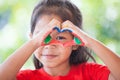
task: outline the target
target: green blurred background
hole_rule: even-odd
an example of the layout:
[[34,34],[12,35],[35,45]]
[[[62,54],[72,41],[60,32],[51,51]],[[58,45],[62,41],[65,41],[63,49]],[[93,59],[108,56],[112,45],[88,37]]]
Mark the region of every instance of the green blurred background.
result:
[[[83,17],[83,26],[85,31],[92,36],[97,39],[104,43],[105,45],[113,51],[117,53],[117,55],[120,55],[120,27],[119,29],[120,23],[120,0],[71,0],[72,2],[78,6],[82,13]],[[0,64],[10,55],[18,48],[29,39],[30,25],[30,20],[33,8],[39,1],[40,0],[0,0]],[[30,68],[33,69],[32,58],[32,56],[23,67],[22,69]],[[94,54],[93,54],[98,63],[103,64],[101,60]]]

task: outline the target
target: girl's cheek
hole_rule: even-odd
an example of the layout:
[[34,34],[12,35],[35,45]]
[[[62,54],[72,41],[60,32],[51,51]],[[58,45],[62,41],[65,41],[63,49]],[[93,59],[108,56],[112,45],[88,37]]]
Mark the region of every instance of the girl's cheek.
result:
[[41,57],[43,48],[40,47],[34,51],[34,54],[37,59],[39,59]]

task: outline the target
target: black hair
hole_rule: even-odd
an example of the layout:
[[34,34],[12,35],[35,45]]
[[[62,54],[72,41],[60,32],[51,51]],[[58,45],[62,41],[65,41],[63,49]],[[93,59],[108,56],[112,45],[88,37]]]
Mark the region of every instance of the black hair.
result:
[[[31,21],[31,33],[33,33],[37,22],[39,17],[43,15],[44,14],[53,14],[58,16],[64,21],[69,20],[75,25],[81,29],[82,29],[82,16],[80,11],[77,7],[77,6],[72,3],[68,0],[44,0],[40,2],[35,6],[35,7],[32,14]],[[70,65],[75,65],[83,63],[88,61],[90,57],[94,62],[95,60],[88,49],[89,48],[87,48],[83,46],[79,46],[77,50],[73,50],[70,56],[70,60],[69,61]],[[36,69],[38,69],[44,66],[42,64],[34,55],[33,57],[33,61]]]

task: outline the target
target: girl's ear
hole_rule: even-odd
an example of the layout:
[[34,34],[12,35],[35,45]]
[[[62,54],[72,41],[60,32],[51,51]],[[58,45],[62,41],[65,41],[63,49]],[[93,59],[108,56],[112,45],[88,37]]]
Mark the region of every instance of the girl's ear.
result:
[[72,50],[78,50],[76,49],[80,46],[76,45],[73,45],[72,48]]

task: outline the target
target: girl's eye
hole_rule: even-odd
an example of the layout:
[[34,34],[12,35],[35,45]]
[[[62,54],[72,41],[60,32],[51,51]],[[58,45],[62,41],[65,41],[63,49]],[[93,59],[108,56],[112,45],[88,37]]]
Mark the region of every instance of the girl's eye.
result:
[[55,39],[60,40],[67,39],[65,37],[61,36],[57,36],[58,37]]

